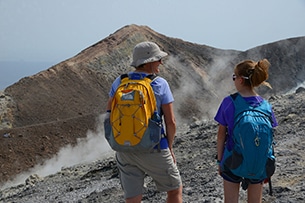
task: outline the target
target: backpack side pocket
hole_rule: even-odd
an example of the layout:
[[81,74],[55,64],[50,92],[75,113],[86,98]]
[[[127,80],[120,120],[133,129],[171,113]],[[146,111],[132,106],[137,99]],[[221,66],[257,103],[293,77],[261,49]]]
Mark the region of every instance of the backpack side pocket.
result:
[[276,166],[275,165],[275,159],[269,157],[267,160],[266,165],[266,173],[267,177],[270,177],[274,174]]
[[150,138],[152,142],[153,143],[158,144],[160,142],[161,138],[161,127],[162,129],[160,122],[155,121],[151,119],[149,121],[149,126],[148,126],[150,133]]
[[105,118],[104,123],[104,131],[106,140],[109,142],[111,134],[112,134],[111,131],[112,133],[112,128],[110,122],[110,118]]
[[224,163],[225,166],[232,170],[237,168],[241,165],[243,161],[243,157],[242,154],[238,153],[237,151],[233,149],[232,152],[232,154],[228,157],[227,158]]

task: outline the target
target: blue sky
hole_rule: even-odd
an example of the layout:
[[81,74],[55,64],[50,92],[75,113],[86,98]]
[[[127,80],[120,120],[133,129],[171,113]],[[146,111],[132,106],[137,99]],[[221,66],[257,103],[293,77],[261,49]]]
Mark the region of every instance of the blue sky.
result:
[[[174,37],[199,44],[225,49],[246,50],[267,43],[298,36],[305,36],[305,0],[232,0],[228,1],[222,0],[191,0],[187,1],[177,0],[56,0],[49,1],[44,0],[0,0],[0,61],[33,61],[38,62],[45,61],[56,64],[77,54],[82,50],[104,38],[126,25],[132,24],[145,25],[160,33],[170,37]],[[2,71],[7,67],[0,67],[0,76]]]

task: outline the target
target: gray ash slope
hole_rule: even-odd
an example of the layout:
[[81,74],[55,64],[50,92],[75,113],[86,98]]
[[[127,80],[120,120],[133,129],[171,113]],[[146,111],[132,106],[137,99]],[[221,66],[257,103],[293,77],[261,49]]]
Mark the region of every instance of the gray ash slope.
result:
[[[25,183],[19,185],[4,189],[0,193],[0,202],[30,203],[53,202],[77,202],[81,203],[94,202],[123,202],[123,194],[119,184],[118,173],[112,150],[106,157],[89,163],[63,168],[60,172],[44,177],[40,177],[34,174],[28,177]],[[304,153],[305,147],[305,139],[304,135],[305,123],[305,91],[300,91],[297,93],[279,96],[273,96],[268,99],[272,103],[279,125],[275,132],[275,151],[277,159],[277,166],[275,174],[272,178],[273,192],[273,196],[268,195],[269,190],[268,185],[264,185],[263,202],[274,203],[301,202],[305,202],[305,170],[305,157]],[[214,159],[216,151],[216,134],[217,126],[215,122],[211,120],[198,120],[189,125],[185,124],[179,124],[177,136],[175,140],[174,148],[183,181],[183,196],[184,202],[222,202],[222,180],[217,174],[217,166]],[[145,189],[143,202],[165,202],[166,194],[155,191],[155,185],[150,177],[146,177],[145,182]],[[246,198],[246,193],[241,190],[241,198],[244,202]]]

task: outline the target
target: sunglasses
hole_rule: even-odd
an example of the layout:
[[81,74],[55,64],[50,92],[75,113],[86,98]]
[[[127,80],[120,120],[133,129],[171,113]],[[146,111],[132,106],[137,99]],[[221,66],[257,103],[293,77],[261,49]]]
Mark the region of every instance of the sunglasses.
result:
[[237,77],[234,73],[232,76],[233,81],[235,81],[235,80]]
[[[235,81],[235,80],[237,77],[234,73],[232,76],[233,81]],[[249,79],[249,77],[243,76],[239,76],[244,79]]]

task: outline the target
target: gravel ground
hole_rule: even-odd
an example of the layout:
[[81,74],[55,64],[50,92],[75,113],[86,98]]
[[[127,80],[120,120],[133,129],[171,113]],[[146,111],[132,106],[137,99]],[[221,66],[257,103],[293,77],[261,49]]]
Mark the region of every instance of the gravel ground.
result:
[[[124,202],[123,195],[119,182],[117,170],[113,152],[108,148],[99,158],[88,163],[78,164],[68,167],[63,167],[58,172],[45,176],[40,176],[34,173],[28,175],[25,181],[17,185],[3,188],[0,192],[0,202],[28,203],[55,202],[77,202],[81,203],[90,202]],[[305,139],[304,135],[305,123],[305,106],[304,102],[305,92],[275,97],[269,98],[273,106],[279,125],[275,133],[277,165],[276,172],[272,178],[273,192],[272,196],[269,195],[269,189],[268,184],[264,184],[263,198],[263,202],[274,203],[301,202],[305,202],[305,169]],[[198,120],[189,125],[183,124],[179,124],[178,131],[175,141],[174,149],[183,181],[183,196],[184,202],[223,202],[222,178],[217,174],[217,166],[214,158],[216,153],[216,134],[217,126],[215,122],[210,120],[206,121]],[[146,177],[145,182],[145,189],[143,202],[165,202],[166,193],[156,192],[154,182],[150,177]],[[246,202],[246,193],[242,189],[240,195],[241,202]],[[102,132],[95,135],[100,138],[101,142],[104,142]]]

